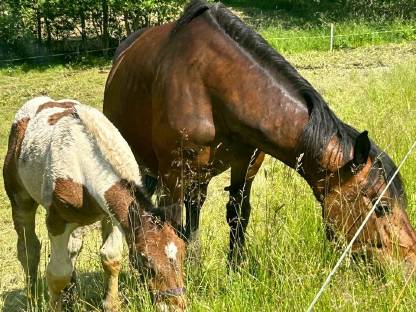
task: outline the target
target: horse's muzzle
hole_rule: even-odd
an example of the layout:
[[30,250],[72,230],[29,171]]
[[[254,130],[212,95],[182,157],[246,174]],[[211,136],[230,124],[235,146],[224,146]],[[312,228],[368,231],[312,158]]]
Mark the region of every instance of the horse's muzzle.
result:
[[155,305],[157,311],[162,312],[177,312],[184,311],[186,306],[185,291],[185,287],[179,287],[163,291],[159,291],[153,294],[153,298]]

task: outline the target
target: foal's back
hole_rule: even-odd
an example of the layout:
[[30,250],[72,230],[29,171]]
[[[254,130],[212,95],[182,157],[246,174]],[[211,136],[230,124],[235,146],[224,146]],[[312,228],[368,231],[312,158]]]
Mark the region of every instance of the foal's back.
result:
[[113,125],[96,109],[83,105],[76,101],[70,100],[55,101],[47,97],[40,97],[27,102],[16,114],[15,123],[26,123],[26,128],[17,157],[17,173],[25,189],[35,201],[47,208],[52,204],[54,194],[59,187],[63,191],[80,186],[88,192],[98,205],[102,202],[104,193],[122,178],[139,183],[140,179],[139,169],[127,144]]

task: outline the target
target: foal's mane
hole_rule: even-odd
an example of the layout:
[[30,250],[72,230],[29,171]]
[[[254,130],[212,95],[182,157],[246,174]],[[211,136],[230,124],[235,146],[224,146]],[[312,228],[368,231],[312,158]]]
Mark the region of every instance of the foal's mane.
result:
[[130,148],[117,129],[103,114],[96,109],[85,105],[79,105],[76,109],[79,117],[83,124],[85,129],[90,135],[95,142],[101,154],[121,178],[141,184],[141,177],[138,165]]
[[[304,153],[304,157],[315,162],[319,162],[330,140],[336,136],[345,160],[349,158],[359,132],[355,129],[341,121],[332,111],[322,97],[307,80],[303,78],[293,66],[281,55],[268,44],[265,39],[254,31],[221,3],[211,5],[201,0],[193,0],[188,5],[172,31],[173,35],[178,32],[199,15],[203,15],[213,25],[230,37],[238,46],[252,57],[260,66],[268,71],[275,77],[283,77],[306,105],[310,116],[309,121],[305,127],[297,148],[299,153]],[[370,156],[374,159],[379,159],[379,166],[383,168],[388,179],[397,168],[392,161],[373,141]],[[400,197],[404,195],[404,189],[399,174],[395,179],[390,189],[395,196]]]

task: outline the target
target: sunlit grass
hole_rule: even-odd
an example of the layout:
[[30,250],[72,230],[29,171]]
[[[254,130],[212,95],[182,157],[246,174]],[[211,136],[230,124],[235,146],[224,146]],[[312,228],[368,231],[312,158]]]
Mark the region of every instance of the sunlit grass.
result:
[[[186,288],[191,311],[304,311],[338,258],[340,251],[326,241],[321,220],[321,211],[306,183],[294,171],[269,157],[256,178],[252,193],[252,218],[248,229],[247,258],[239,271],[229,273],[226,266],[228,244],[228,227],[225,220],[225,205],[229,195],[222,189],[229,184],[229,172],[217,177],[210,184],[207,201],[203,208],[200,238],[202,248],[200,262],[187,262]],[[319,52],[287,55],[288,59],[301,68],[301,72],[324,96],[341,119],[361,130],[368,129],[372,138],[399,163],[416,136],[416,60],[414,43],[359,49],[353,51]],[[101,107],[104,85],[110,66],[83,68],[58,65],[41,69],[20,67],[0,69],[0,158],[4,159],[9,129],[15,112],[26,99],[45,93],[54,98],[75,98],[84,103]],[[395,267],[388,268],[384,273],[377,272],[371,267],[347,259],[318,303],[316,311],[389,311],[397,304],[395,311],[407,311],[416,309],[416,283],[406,285],[401,272]],[[16,236],[12,226],[10,206],[0,181],[0,307],[5,311],[21,311],[25,305],[23,272],[16,256]],[[103,275],[98,252],[100,244],[99,232],[96,228],[85,238],[85,245],[78,262],[80,287],[74,311],[100,311],[103,291]],[[120,289],[126,311],[152,311],[149,297],[130,273],[125,260]],[[39,311],[47,311],[47,299],[44,273],[49,252],[49,244],[45,230],[43,209],[39,209],[37,229],[42,242]],[[416,155],[412,155],[402,171],[409,199],[409,213],[412,223],[416,225]]]

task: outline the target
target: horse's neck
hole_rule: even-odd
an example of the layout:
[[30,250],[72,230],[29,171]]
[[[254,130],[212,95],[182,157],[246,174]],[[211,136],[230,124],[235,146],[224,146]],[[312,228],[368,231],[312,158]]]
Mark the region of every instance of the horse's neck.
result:
[[[312,188],[318,200],[320,196],[318,187],[327,176],[341,167],[345,162],[342,156],[342,151],[338,148],[338,142],[331,140],[319,160],[314,158],[317,153],[316,149],[321,149],[325,142],[316,146],[303,146],[302,137],[306,126],[310,119],[308,108],[302,99],[283,78],[281,84],[274,78],[265,70],[257,66],[250,65],[248,59],[238,58],[241,63],[232,64],[233,70],[226,75],[222,75],[221,69],[230,67],[216,65],[218,79],[214,82],[216,86],[212,90],[218,90],[220,95],[216,94],[232,113],[228,115],[227,125],[240,142],[254,146],[280,160],[292,168],[298,171]],[[238,81],[238,85],[234,88],[229,86]],[[243,71],[248,68],[247,72]]]
[[[208,82],[208,88],[216,93],[212,96],[222,102],[222,107],[226,107],[224,115],[228,118],[225,123],[229,131],[242,142],[260,149],[292,167],[296,167],[296,153],[298,142],[305,126],[309,119],[308,109],[303,101],[282,77],[281,84],[265,70],[254,63],[250,58],[233,55],[233,64],[227,63],[227,58],[219,58],[212,71],[216,71],[215,78]],[[227,69],[226,74],[223,68]]]

